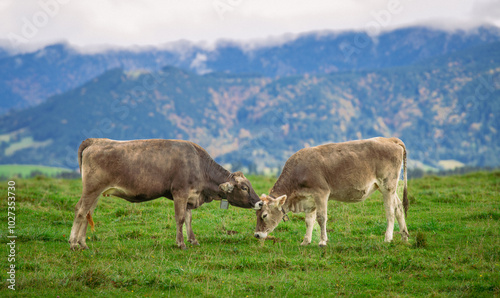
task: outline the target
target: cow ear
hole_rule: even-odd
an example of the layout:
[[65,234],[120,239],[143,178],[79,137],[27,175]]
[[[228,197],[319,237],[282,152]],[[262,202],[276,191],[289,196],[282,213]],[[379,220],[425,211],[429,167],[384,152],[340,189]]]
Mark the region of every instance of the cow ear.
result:
[[219,189],[226,193],[231,193],[233,191],[234,187],[234,185],[229,182],[224,182],[226,183],[223,183],[219,185]]
[[287,195],[283,195],[277,198],[276,199],[277,205],[278,207],[282,207],[285,202],[287,198]]

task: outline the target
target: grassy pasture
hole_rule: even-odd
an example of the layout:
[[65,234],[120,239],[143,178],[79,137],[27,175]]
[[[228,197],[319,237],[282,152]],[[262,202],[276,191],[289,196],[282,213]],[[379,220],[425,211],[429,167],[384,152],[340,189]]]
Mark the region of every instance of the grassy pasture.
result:
[[44,174],[42,175],[51,176],[66,172],[70,172],[70,170],[65,168],[61,168],[45,166],[35,165],[26,165],[10,164],[5,165],[0,165],[0,176],[9,178],[14,177],[23,177],[25,178],[30,176],[32,172],[38,172]]
[[[3,198],[0,202],[1,241],[0,271],[1,283],[0,296],[61,296],[128,296],[132,297],[181,296],[236,297],[297,296],[458,296],[490,297],[500,295],[500,172],[485,173],[480,172],[462,176],[421,178],[409,181],[410,208],[407,221],[411,238],[408,244],[402,242],[398,233],[392,243],[383,243],[386,224],[381,194],[375,194],[365,202],[356,204],[329,202],[328,225],[329,244],[324,248],[318,247],[319,231],[317,225],[313,233],[313,244],[307,247],[299,246],[305,231],[304,214],[289,214],[291,220],[282,224],[271,234],[274,238],[261,242],[253,238],[255,212],[232,207],[228,210],[218,209],[218,202],[204,205],[193,211],[193,228],[201,245],[196,248],[187,243],[189,250],[181,251],[175,245],[175,225],[173,203],[165,198],[135,205],[117,198],[101,198],[95,216],[96,232],[88,232],[90,250],[72,252],[67,243],[73,219],[73,210],[81,191],[81,182],[77,180],[63,180],[39,177],[32,179],[16,179],[16,292],[7,288],[8,255],[7,242],[7,181],[1,181],[0,190]],[[249,177],[258,193],[267,192],[275,179],[256,176]]]

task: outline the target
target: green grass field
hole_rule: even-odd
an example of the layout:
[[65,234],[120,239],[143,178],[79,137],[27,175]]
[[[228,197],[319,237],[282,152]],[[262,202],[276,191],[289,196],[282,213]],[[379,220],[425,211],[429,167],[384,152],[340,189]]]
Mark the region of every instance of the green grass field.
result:
[[[253,238],[255,211],[231,207],[227,210],[218,209],[218,202],[204,205],[193,211],[193,228],[201,245],[197,247],[189,245],[185,252],[175,246],[175,226],[173,202],[165,199],[138,204],[132,204],[117,198],[101,197],[95,214],[96,232],[88,232],[90,250],[70,252],[68,240],[73,218],[73,211],[81,191],[81,182],[77,180],[61,180],[41,177],[15,180],[16,290],[7,289],[8,254],[7,181],[1,182],[0,221],[2,225],[0,241],[3,247],[0,257],[1,296],[46,296],[57,297],[86,296],[109,297],[204,296],[208,297],[319,296],[457,296],[490,297],[500,295],[500,172],[480,172],[463,176],[429,177],[409,181],[410,208],[407,220],[411,238],[408,244],[402,242],[398,234],[392,243],[383,243],[386,224],[381,194],[375,194],[365,202],[356,204],[329,202],[328,225],[329,244],[324,248],[318,247],[319,231],[317,225],[313,233],[313,244],[307,247],[300,246],[305,230],[304,214],[289,214],[291,220],[282,224],[271,234],[274,238],[261,242]],[[275,178],[249,177],[258,193],[268,192]]]

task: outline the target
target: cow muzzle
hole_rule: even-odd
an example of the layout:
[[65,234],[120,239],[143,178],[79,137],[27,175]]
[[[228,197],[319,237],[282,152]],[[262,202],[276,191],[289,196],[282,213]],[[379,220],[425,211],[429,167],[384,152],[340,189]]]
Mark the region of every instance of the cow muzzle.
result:
[[255,238],[260,239],[266,239],[267,237],[267,233],[263,232],[256,232],[254,235]]
[[254,210],[258,210],[262,209],[262,207],[264,203],[263,201],[260,201],[256,203],[253,208]]

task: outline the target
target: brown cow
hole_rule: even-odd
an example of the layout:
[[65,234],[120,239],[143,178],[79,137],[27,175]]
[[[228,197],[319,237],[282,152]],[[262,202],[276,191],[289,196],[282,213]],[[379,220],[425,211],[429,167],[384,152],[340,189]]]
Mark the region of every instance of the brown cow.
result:
[[[289,210],[295,213],[305,212],[306,232],[302,245],[310,244],[314,222],[317,218],[321,231],[319,246],[326,246],[327,240],[326,228],[328,199],[350,203],[363,201],[375,191],[379,190],[383,195],[388,225],[385,235],[385,241],[389,242],[393,240],[394,220],[395,215],[398,221],[402,238],[406,241],[409,235],[404,218],[408,208],[406,162],[406,149],[404,143],[396,138],[385,138],[379,137],[371,139],[329,144],[303,149],[297,152],[288,159],[279,178],[271,190],[269,196],[264,195],[260,196],[264,203],[262,209],[257,211],[257,224],[255,234],[256,238],[266,238],[268,234],[273,231]],[[404,169],[404,182],[403,205],[398,197],[397,190],[400,171],[402,164]]]
[[69,241],[71,249],[82,248],[88,248],[85,241],[88,222],[93,226],[92,215],[97,204],[100,193],[106,196],[113,195],[134,203],[148,201],[161,197],[165,197],[174,201],[175,215],[177,230],[176,244],[182,249],[186,249],[182,229],[185,223],[188,236],[188,241],[194,245],[199,245],[191,228],[191,210],[211,201],[225,199],[232,205],[244,208],[261,208],[262,203],[246,177],[240,172],[231,173],[215,162],[203,148],[198,145],[187,141],[154,139],[150,140],[116,141],[107,139],[86,139],[79,147],[78,157],[82,178],[82,195],[75,208],[75,217]]

